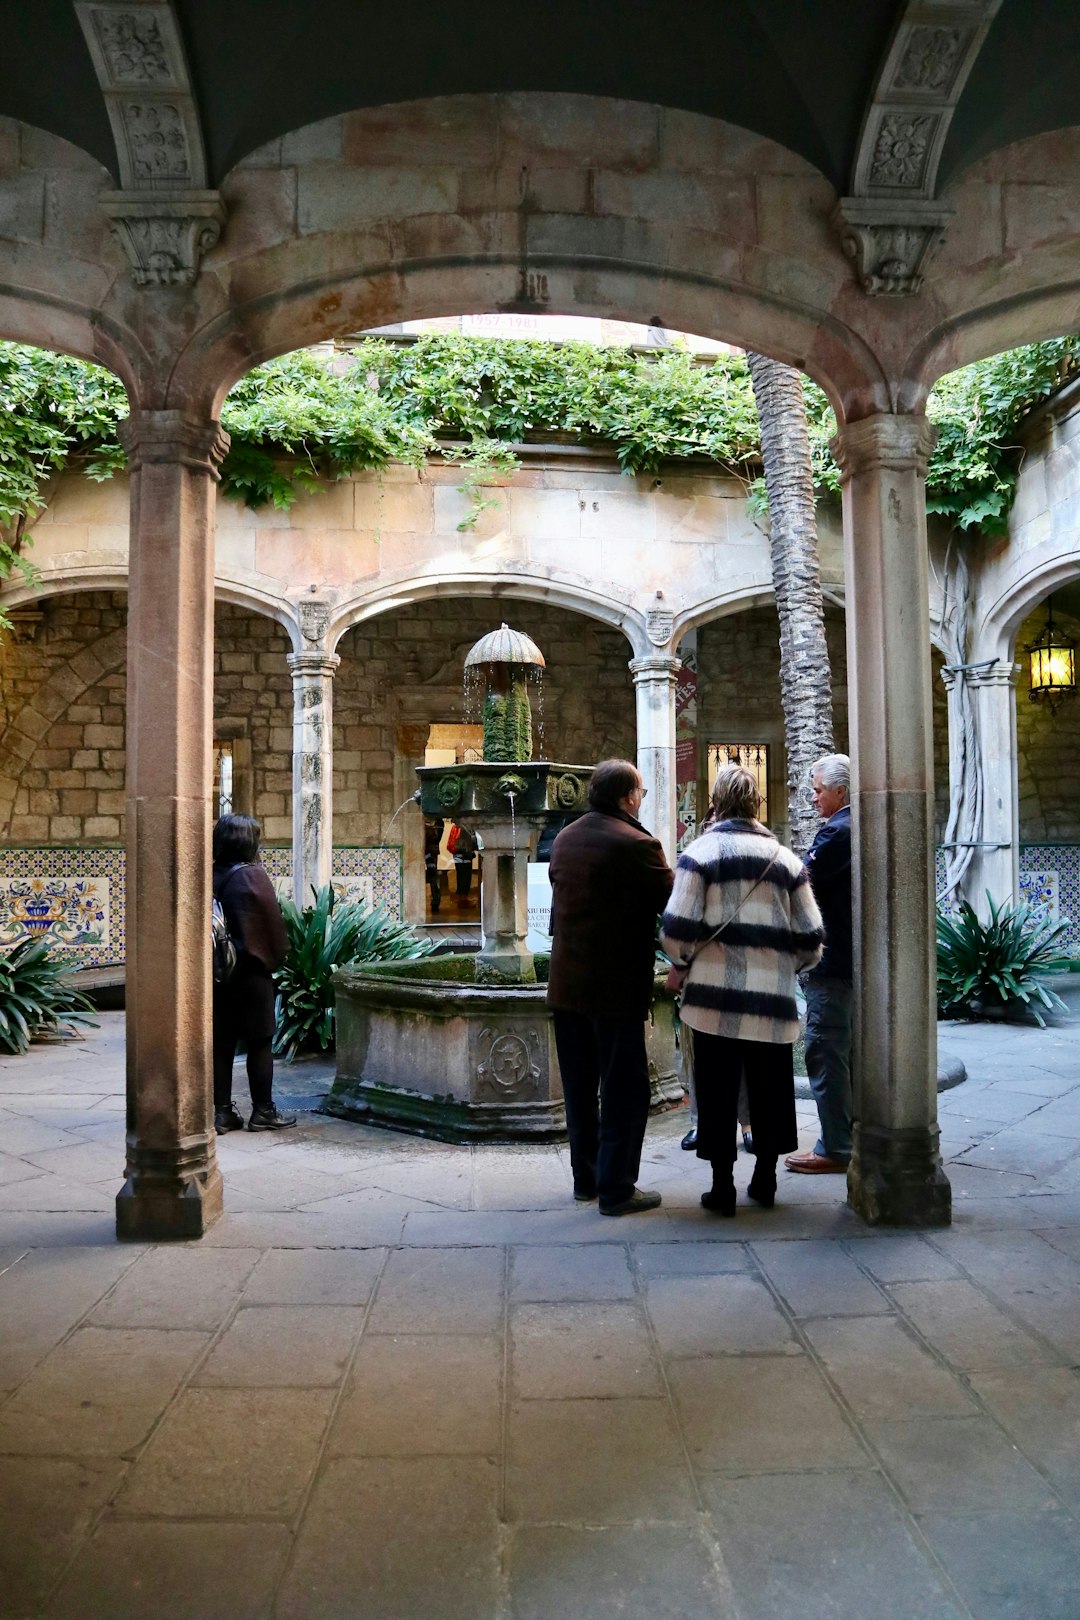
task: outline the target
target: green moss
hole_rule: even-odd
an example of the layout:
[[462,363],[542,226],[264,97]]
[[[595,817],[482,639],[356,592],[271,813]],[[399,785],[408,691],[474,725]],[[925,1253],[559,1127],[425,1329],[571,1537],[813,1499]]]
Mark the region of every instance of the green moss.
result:
[[532,759],[532,725],[531,708],[526,677],[522,675],[513,677],[507,693],[489,692],[485,699],[483,713],[483,758],[491,762],[524,762]]

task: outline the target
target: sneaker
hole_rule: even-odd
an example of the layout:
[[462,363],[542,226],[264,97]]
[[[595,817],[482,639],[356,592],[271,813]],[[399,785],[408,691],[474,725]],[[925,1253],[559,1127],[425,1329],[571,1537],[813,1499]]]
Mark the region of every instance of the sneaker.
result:
[[244,1120],[233,1104],[229,1106],[215,1109],[214,1121],[216,1134],[226,1134],[231,1131],[244,1129]]
[[635,1188],[630,1197],[620,1202],[606,1205],[602,1200],[599,1205],[600,1214],[607,1216],[618,1216],[643,1212],[657,1208],[662,1204],[662,1198],[659,1192]]
[[278,1130],[296,1126],[297,1122],[297,1116],[289,1116],[281,1114],[276,1106],[272,1105],[268,1108],[262,1108],[254,1109],[248,1124],[249,1131]]

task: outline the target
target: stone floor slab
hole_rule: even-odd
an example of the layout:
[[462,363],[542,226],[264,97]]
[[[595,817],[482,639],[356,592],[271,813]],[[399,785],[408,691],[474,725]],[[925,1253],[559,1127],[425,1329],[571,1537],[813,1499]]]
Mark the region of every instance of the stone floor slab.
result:
[[770,1355],[673,1362],[669,1375],[692,1460],[702,1470],[732,1473],[814,1469],[847,1469],[871,1466],[869,1460],[811,1361]]
[[512,1388],[519,1398],[555,1399],[581,1397],[650,1396],[662,1394],[660,1372],[640,1306],[613,1302],[608,1304],[516,1305],[511,1316],[512,1350]]
[[200,1524],[115,1522],[105,1524],[79,1555],[46,1611],[47,1620],[84,1620],[98,1616],[113,1620],[147,1620],[147,1616],[167,1616],[169,1620],[266,1620],[292,1541],[284,1528],[270,1524]]
[[622,1247],[594,1245],[554,1245],[516,1248],[512,1254],[511,1297],[520,1302],[552,1302],[631,1298],[636,1291],[627,1251]]
[[202,1252],[194,1248],[162,1247],[150,1250],[137,1259],[110,1294],[93,1311],[89,1320],[100,1326],[215,1329],[233,1307],[237,1295],[254,1266],[254,1257],[247,1251]]
[[936,1248],[931,1240],[920,1235],[880,1235],[874,1234],[849,1245],[848,1252],[856,1262],[881,1282],[886,1283],[945,1280],[958,1277],[960,1273],[956,1264]]
[[1074,1507],[1080,1507],[1080,1373],[1074,1366],[975,1373],[970,1377],[973,1388],[1020,1449],[1050,1477],[1058,1490]]
[[959,1378],[942,1367],[917,1339],[895,1318],[869,1317],[813,1321],[806,1326],[807,1337],[842,1394],[858,1417],[889,1419],[942,1416],[975,1415],[977,1407]]
[[1057,1505],[1051,1490],[990,1419],[980,1416],[888,1422],[866,1421],[863,1427],[914,1513],[977,1513],[1009,1508],[1017,1511],[1050,1509]]
[[514,1405],[510,1417],[506,1515],[513,1522],[606,1524],[691,1519],[697,1511],[697,1499],[678,1432],[667,1401],[616,1398],[603,1400],[523,1401]]
[[956,1280],[894,1285],[890,1291],[898,1307],[943,1357],[959,1369],[972,1370],[1001,1366],[1042,1365],[1054,1362],[1054,1354],[992,1303],[970,1281]]
[[567,1526],[521,1527],[514,1532],[510,1556],[511,1620],[633,1620],[735,1620],[736,1613],[724,1571],[708,1541],[695,1529],[664,1525],[638,1525],[633,1527],[581,1528]]
[[833,1243],[810,1240],[803,1242],[772,1242],[753,1246],[753,1254],[797,1317],[842,1314],[863,1316],[887,1312],[890,1307],[882,1293],[845,1252]]
[[650,1279],[647,1285],[647,1307],[664,1357],[691,1357],[740,1353],[750,1351],[795,1355],[799,1350],[790,1325],[763,1282],[748,1274],[723,1274]]
[[368,1300],[386,1258],[385,1248],[355,1250],[269,1251],[259,1262],[243,1291],[244,1304],[277,1305],[364,1305]]
[[886,1616],[892,1620],[960,1620],[960,1614],[915,1538],[889,1487],[878,1474],[859,1472],[771,1475],[706,1481],[705,1493],[743,1620],[776,1620],[782,1616],[798,1616],[800,1620],[850,1620],[857,1616]]
[[316,1463],[331,1405],[331,1393],[323,1390],[280,1390],[270,1395],[261,1390],[187,1389],[172,1406],[132,1470],[115,1506],[121,1515],[203,1519],[292,1518],[299,1509]]
[[503,1359],[501,1340],[495,1336],[422,1334],[364,1336],[327,1443],[331,1455],[496,1455],[501,1449],[501,1386]]
[[0,1453],[113,1456],[124,1454],[144,1439],[207,1344],[208,1336],[197,1332],[82,1328],[51,1353],[0,1409]]
[[280,1593],[277,1611],[283,1616],[317,1620],[485,1620],[496,1615],[499,1580],[499,1535],[496,1510],[498,1471],[488,1460],[460,1458],[387,1459],[338,1458],[323,1469],[298,1534],[294,1557]]
[[1075,1620],[1080,1607],[1080,1537],[1075,1520],[1062,1513],[1026,1514],[1016,1512],[994,1514],[965,1519],[937,1515],[925,1517],[921,1527],[974,1615],[986,1620]]
[[19,1384],[138,1259],[142,1250],[121,1248],[114,1243],[110,1247],[30,1249],[14,1245],[4,1251],[16,1260],[0,1274],[0,1320],[3,1324],[2,1379],[10,1388]]
[[241,1308],[198,1373],[196,1381],[200,1386],[263,1387],[278,1386],[315,1387],[339,1384],[364,1323],[362,1309],[342,1306],[245,1306]]
[[372,1333],[421,1332],[491,1334],[502,1321],[505,1272],[505,1257],[500,1249],[488,1248],[449,1254],[436,1250],[397,1250],[388,1258],[368,1324]]
[[4,1457],[0,1461],[0,1616],[24,1617],[38,1612],[61,1574],[123,1478],[124,1464],[100,1458]]
[[728,1243],[670,1241],[644,1245],[632,1244],[631,1250],[635,1267],[643,1279],[697,1275],[710,1275],[723,1272],[745,1272],[751,1270],[752,1262],[745,1246],[737,1242]]

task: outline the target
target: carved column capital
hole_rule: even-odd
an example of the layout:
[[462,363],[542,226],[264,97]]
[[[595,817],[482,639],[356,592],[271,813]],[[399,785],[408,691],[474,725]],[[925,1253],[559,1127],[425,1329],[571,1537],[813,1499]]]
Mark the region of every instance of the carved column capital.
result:
[[840,199],[832,215],[832,222],[839,235],[843,252],[853,260],[863,291],[869,295],[910,296],[919,292],[927,265],[942,243],[948,225],[956,210],[911,199],[892,200],[872,198],[847,197]]
[[229,447],[229,436],[216,420],[194,416],[179,409],[143,410],[118,423],[118,432],[132,472],[151,464],[179,464],[208,475],[216,481],[220,476],[220,466]]
[[681,666],[681,660],[675,655],[656,653],[632,659],[628,665],[636,686],[656,682],[674,685]]
[[218,243],[226,217],[224,205],[218,192],[201,190],[162,193],[154,191],[105,191],[99,201],[129,260],[131,277],[139,287],[190,286],[197,280],[203,255]]
[[846,424],[833,438],[830,447],[840,469],[842,484],[857,475],[877,470],[900,472],[914,472],[925,478],[928,459],[937,438],[937,429],[922,415],[899,415],[882,413]]
[[315,677],[332,678],[340,664],[340,659],[338,655],[319,650],[305,650],[287,655],[286,661],[294,680]]

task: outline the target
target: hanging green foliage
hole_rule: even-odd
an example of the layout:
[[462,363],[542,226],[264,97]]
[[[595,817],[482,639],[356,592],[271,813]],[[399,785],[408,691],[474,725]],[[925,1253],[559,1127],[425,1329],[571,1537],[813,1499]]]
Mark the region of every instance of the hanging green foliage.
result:
[[[488,503],[483,488],[515,470],[509,446],[544,434],[609,443],[627,474],[655,474],[670,459],[704,456],[745,480],[759,505],[760,435],[746,360],[741,354],[722,354],[703,362],[681,347],[644,353],[624,348],[431,334],[407,344],[369,337],[345,353],[299,351],[259,366],[233,387],[222,408],[222,422],[232,439],[222,470],[222,492],[253,507],[271,504],[283,508],[330,480],[397,460],[416,466],[440,451],[460,464],[471,509],[462,526],[470,527]],[[25,550],[55,473],[75,464],[90,478],[104,479],[125,465],[116,423],[128,413],[124,387],[110,372],[71,357],[0,342],[0,580],[17,568],[32,574]],[[929,510],[946,515],[958,528],[1004,529],[1021,461],[1015,428],[1026,412],[1080,369],[1080,338],[1066,337],[997,355],[944,378],[931,393],[928,412],[940,432],[927,480]],[[827,397],[809,382],[806,397],[817,488],[823,493],[838,489],[838,474],[827,445],[836,427]]]

